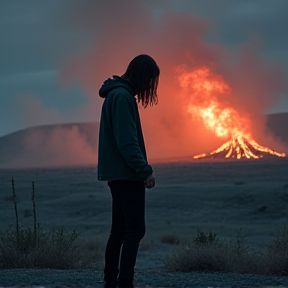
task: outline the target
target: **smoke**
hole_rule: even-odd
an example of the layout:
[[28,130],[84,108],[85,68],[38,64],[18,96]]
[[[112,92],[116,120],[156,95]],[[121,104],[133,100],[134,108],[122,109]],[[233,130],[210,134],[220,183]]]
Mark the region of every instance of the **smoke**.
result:
[[[130,60],[137,55],[143,53],[151,55],[157,62],[161,71],[159,87],[159,104],[153,108],[149,107],[146,109],[140,108],[142,122],[149,158],[181,157],[194,154],[197,149],[211,147],[211,141],[208,141],[209,137],[217,141],[216,137],[204,129],[202,123],[193,121],[192,117],[186,113],[185,106],[186,101],[181,95],[179,84],[176,78],[174,69],[179,65],[188,63],[193,66],[205,63],[212,63],[224,52],[222,47],[205,43],[203,39],[208,28],[209,24],[204,20],[189,14],[183,13],[179,14],[162,12],[155,15],[150,7],[139,2],[133,2],[131,10],[123,11],[118,5],[112,6],[103,3],[96,11],[101,15],[107,15],[107,9],[114,18],[110,17],[110,24],[106,25],[107,17],[97,18],[95,15],[95,20],[86,20],[96,29],[95,33],[97,40],[91,51],[80,57],[72,60],[63,70],[61,79],[66,86],[79,80],[85,87],[89,101],[89,113],[100,114],[96,113],[101,107],[102,102],[98,94],[99,87],[105,79],[115,74],[121,75],[125,70]],[[74,19],[80,19],[85,20],[78,15],[78,18],[74,14]]]
[[34,127],[17,132],[6,137],[6,142],[3,148],[6,154],[1,156],[0,168],[13,168],[58,167],[90,165],[96,165],[97,161],[96,142],[98,131],[98,125],[92,123],[90,124],[76,124],[54,125],[40,126]]
[[52,123],[53,122],[56,123],[60,123],[65,122],[66,118],[65,115],[58,110],[54,107],[46,108],[40,100],[40,99],[36,97],[36,95],[29,93],[31,94],[23,95],[19,96],[18,103],[18,110],[22,112],[20,114],[19,112],[19,117],[22,122],[29,123],[35,123],[42,124],[51,123],[51,119],[53,119]]
[[89,144],[85,138],[86,137],[80,133],[78,126],[66,127],[61,127],[56,127],[47,133],[33,133],[26,138],[26,146],[29,147],[30,151],[31,166],[59,166],[68,165],[66,166],[74,165],[95,164],[96,162],[95,151]]
[[[210,28],[210,23],[206,20],[189,13],[179,12],[173,12],[165,1],[156,2],[162,6],[156,4],[152,1],[140,1],[124,0],[122,1],[84,1],[74,2],[65,19],[72,29],[82,29],[91,35],[94,42],[91,47],[81,54],[76,55],[62,66],[62,71],[59,80],[63,87],[69,87],[80,83],[84,87],[87,104],[81,108],[81,113],[99,121],[102,101],[98,95],[98,91],[103,81],[114,74],[121,75],[132,58],[142,53],[151,55],[159,65],[161,72],[158,92],[159,102],[156,107],[140,108],[143,129],[149,158],[157,159],[190,156],[214,149],[224,141],[217,138],[213,132],[208,130],[201,121],[194,119],[187,111],[188,99],[189,95],[183,95],[174,69],[184,64],[190,71],[204,65],[221,76],[232,89],[230,105],[242,113],[247,113],[251,116],[253,135],[258,139],[266,141],[264,112],[279,101],[280,94],[288,91],[281,65],[270,63],[259,55],[260,47],[257,42],[248,45],[244,45],[233,51],[229,50],[220,43],[210,43],[204,40]],[[89,162],[90,152],[86,155],[85,143],[77,142],[78,133],[68,134],[68,150],[76,152]],[[50,140],[51,147],[57,150],[61,133],[57,132]],[[36,136],[31,143],[39,143]]]
[[274,63],[264,59],[261,55],[260,50],[259,43],[250,43],[239,48],[234,54],[235,61],[231,63],[227,63],[225,68],[219,64],[219,71],[225,75],[228,83],[233,89],[233,96],[231,99],[231,103],[237,110],[250,116],[251,122],[251,133],[255,140],[273,149],[278,149],[287,151],[287,147],[285,148],[282,143],[276,141],[271,133],[268,132],[266,127],[267,117],[264,113],[269,109],[279,103],[281,95],[288,93],[288,86],[283,66],[279,63]]
[[[150,158],[180,157],[187,156],[213,149],[223,141],[215,136],[213,132],[207,130],[201,121],[197,121],[187,113],[187,105],[189,101],[182,94],[181,88],[175,75],[175,68],[181,65],[185,65],[191,70],[204,65],[220,75],[232,89],[229,104],[241,113],[250,115],[252,123],[252,129],[256,139],[266,140],[264,112],[278,101],[281,93],[287,92],[288,88],[280,65],[270,63],[259,56],[260,45],[257,41],[246,44],[233,51],[229,51],[220,43],[209,43],[204,40],[210,27],[209,22],[188,13],[174,13],[163,3],[162,10],[156,10],[157,7],[147,5],[142,2],[124,1],[132,9],[122,9],[119,3],[103,2],[95,10],[91,5],[81,10],[80,15],[74,10],[73,19],[79,22],[83,21],[87,28],[94,29],[96,42],[90,52],[80,58],[73,60],[63,71],[63,78],[66,84],[77,80],[82,82],[87,92],[92,109],[89,113],[97,113],[93,109],[98,110],[101,105],[101,101],[97,94],[102,81],[113,74],[119,74],[123,73],[129,61],[135,56],[142,53],[149,54],[154,57],[160,68],[161,72],[159,86],[159,102],[157,106],[145,109],[140,108],[143,128],[147,145],[148,154]],[[107,13],[112,16],[106,18]],[[91,13],[86,14],[88,9]]]

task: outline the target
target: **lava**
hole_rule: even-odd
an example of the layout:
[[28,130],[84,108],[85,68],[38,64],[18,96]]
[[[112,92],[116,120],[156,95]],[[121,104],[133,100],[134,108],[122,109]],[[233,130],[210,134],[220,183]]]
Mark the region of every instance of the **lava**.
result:
[[210,157],[219,157],[241,159],[241,158],[252,159],[258,159],[263,157],[267,154],[280,157],[286,157],[285,153],[279,153],[267,147],[262,146],[253,140],[251,133],[251,120],[249,115],[239,111],[229,103],[229,98],[232,94],[232,89],[221,76],[214,73],[206,67],[202,67],[189,71],[184,65],[176,69],[178,76],[178,80],[185,95],[189,95],[189,101],[187,110],[192,116],[202,120],[207,128],[213,131],[219,137],[230,137],[230,139],[217,149],[208,154],[204,153],[199,155],[194,156],[194,159],[200,159]]
[[219,157],[223,158],[223,156],[226,158],[234,158],[239,159],[244,158],[251,159],[258,159],[263,157],[268,154],[280,157],[286,157],[285,153],[280,153],[272,150],[266,147],[260,145],[254,141],[240,136],[233,136],[231,140],[228,141],[222,145],[217,149],[209,153],[208,155],[204,153],[193,157],[194,159],[211,158],[215,158]]

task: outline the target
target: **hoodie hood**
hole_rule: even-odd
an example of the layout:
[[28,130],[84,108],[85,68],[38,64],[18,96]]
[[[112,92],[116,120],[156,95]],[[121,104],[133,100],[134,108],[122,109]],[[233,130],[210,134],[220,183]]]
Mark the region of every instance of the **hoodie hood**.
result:
[[112,90],[118,87],[122,87],[128,90],[129,94],[130,92],[133,96],[136,94],[131,82],[127,79],[119,77],[120,76],[113,75],[113,78],[109,78],[106,80],[104,82],[101,87],[99,91],[99,94],[101,98],[105,98],[111,90]]

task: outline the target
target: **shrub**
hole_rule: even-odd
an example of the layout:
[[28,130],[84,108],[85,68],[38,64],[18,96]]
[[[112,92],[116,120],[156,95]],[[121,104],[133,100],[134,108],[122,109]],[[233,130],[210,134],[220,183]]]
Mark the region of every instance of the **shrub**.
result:
[[267,254],[244,246],[244,239],[239,233],[237,236],[236,243],[228,243],[218,240],[217,235],[211,232],[207,233],[198,230],[195,238],[183,245],[182,245],[171,254],[164,258],[164,264],[167,269],[171,271],[178,271],[183,272],[198,271],[221,272],[249,273],[256,274],[279,274],[279,268],[272,272],[270,267],[267,263],[271,262],[271,257]]
[[278,275],[287,276],[288,274],[288,228],[285,226],[279,233],[273,241],[268,245],[267,250],[267,266],[268,274],[273,275],[277,274]]
[[195,270],[200,271],[225,271],[226,269],[223,265],[227,262],[223,260],[223,255],[227,255],[227,246],[219,242],[217,238],[216,234],[210,232],[206,235],[203,231],[198,230],[195,238],[191,241],[183,245],[172,254],[164,259],[164,263],[168,270],[177,271],[187,272]]
[[79,245],[76,240],[79,235],[74,231],[70,233],[66,232],[64,228],[61,228],[45,232],[38,225],[36,236],[31,228],[19,228],[18,232],[14,227],[0,233],[0,268],[31,268],[35,267],[44,268],[60,268],[58,269],[72,268],[76,264]]
[[205,232],[202,231],[198,229],[197,232],[197,234],[193,241],[195,245],[201,246],[205,246],[217,244],[218,242],[218,241],[216,233],[212,233],[211,230],[206,236]]

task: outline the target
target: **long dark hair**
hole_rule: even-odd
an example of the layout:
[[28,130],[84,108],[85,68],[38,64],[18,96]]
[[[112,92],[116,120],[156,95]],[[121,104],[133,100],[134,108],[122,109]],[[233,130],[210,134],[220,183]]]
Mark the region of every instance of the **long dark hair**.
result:
[[129,64],[126,71],[122,76],[123,77],[129,79],[134,87],[137,97],[137,101],[143,105],[145,109],[149,103],[151,106],[156,105],[158,101],[157,90],[160,71],[154,59],[148,55],[142,54],[135,57]]

